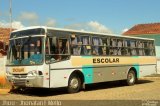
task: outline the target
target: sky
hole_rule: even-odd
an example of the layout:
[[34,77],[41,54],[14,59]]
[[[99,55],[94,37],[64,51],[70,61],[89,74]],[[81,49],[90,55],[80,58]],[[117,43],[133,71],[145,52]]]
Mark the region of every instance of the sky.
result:
[[[83,30],[97,32],[110,33],[121,34],[137,24],[151,23],[155,23],[160,22],[160,16],[159,12],[160,8],[159,3],[160,5],[160,0],[12,0],[12,25],[13,27],[18,29],[24,27],[35,26],[40,25],[53,27],[60,28],[74,29],[79,30]],[[10,22],[9,7],[10,7],[9,2],[11,0],[0,0],[0,26],[3,27],[8,27]]]

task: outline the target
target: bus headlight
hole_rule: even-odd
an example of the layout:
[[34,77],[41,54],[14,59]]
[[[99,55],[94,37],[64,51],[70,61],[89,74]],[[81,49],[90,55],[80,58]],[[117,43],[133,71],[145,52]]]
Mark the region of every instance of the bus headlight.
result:
[[36,76],[37,75],[37,71],[35,70],[33,71],[28,72],[28,75],[31,76]]

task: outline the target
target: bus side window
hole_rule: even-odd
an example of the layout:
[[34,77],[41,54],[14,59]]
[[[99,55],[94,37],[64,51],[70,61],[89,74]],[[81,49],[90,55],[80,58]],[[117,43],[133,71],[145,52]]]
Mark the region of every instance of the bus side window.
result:
[[106,45],[107,41],[106,43],[105,39],[97,37],[93,37],[92,40],[92,54],[95,55],[106,55]]
[[99,38],[99,50],[98,51],[99,55],[101,55],[105,54],[105,52],[103,48],[104,45],[103,44],[102,38]]
[[122,55],[123,42],[123,40],[119,39],[117,41],[118,47],[118,51],[117,55]]
[[58,48],[57,48],[58,46],[58,42],[56,37],[55,36],[53,37],[48,37],[46,43],[46,50],[45,51],[47,55],[46,56],[46,61],[47,63],[51,63],[57,61],[58,59],[59,58],[57,54],[58,54]]
[[57,43],[56,38],[57,37],[51,37],[53,38],[49,38],[49,48],[50,52],[49,50],[50,54],[54,54],[57,53],[56,46],[56,41]]
[[133,56],[137,55],[136,45],[136,41],[135,40],[131,40],[130,42],[131,54]]
[[105,38],[101,38],[101,42],[102,40],[101,45],[102,55],[108,55],[109,54],[108,51],[108,40],[105,36]]
[[117,55],[118,53],[118,51],[117,48],[118,50],[117,46],[118,48],[117,43],[117,39],[113,38],[111,38],[110,41],[110,55]]
[[155,54],[155,49],[153,45],[155,44],[153,42],[149,42],[149,52],[150,50],[149,54],[150,56],[154,56]]
[[90,55],[91,53],[90,40],[89,36],[81,36],[82,46],[81,54],[84,55]]
[[58,41],[59,45],[59,54],[68,54],[68,40],[66,39],[59,39],[59,43]]
[[71,37],[71,51],[73,55],[80,55],[81,51],[81,47],[82,43],[79,38],[79,36],[74,35],[72,36]]
[[138,41],[137,45],[138,49],[138,54],[141,56],[145,55],[144,54],[144,45],[142,41]]
[[99,43],[99,38],[97,37],[93,37],[92,40],[92,45],[93,43],[92,49],[93,47],[92,52],[92,54],[95,55],[99,55],[99,51],[98,53],[99,49],[99,45],[98,47]]
[[153,56],[154,54],[154,52],[153,43],[149,41],[145,41],[144,44],[144,54],[147,56]]
[[47,53],[46,58],[46,62],[51,63],[56,61],[60,61],[65,60],[69,58],[69,40],[68,38],[60,37],[52,36],[54,37],[48,38],[47,37],[46,46],[46,55]]
[[130,44],[130,40],[126,39],[123,41],[123,46],[124,44],[123,48],[122,53],[124,56],[130,56],[131,55]]

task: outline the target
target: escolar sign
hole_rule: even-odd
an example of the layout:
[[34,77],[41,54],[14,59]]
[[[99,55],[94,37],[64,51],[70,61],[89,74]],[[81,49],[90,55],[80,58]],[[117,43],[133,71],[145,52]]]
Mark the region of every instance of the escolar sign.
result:
[[93,63],[119,63],[119,58],[93,58]]

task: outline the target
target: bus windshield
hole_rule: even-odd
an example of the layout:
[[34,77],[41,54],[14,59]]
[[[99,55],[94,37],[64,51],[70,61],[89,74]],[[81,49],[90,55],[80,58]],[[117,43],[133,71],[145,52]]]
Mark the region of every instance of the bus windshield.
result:
[[43,44],[43,37],[37,36],[34,37],[28,36],[27,37],[12,39],[10,41],[8,54],[7,59],[7,65],[35,65],[42,64],[43,60],[42,49],[43,49],[42,42]]

